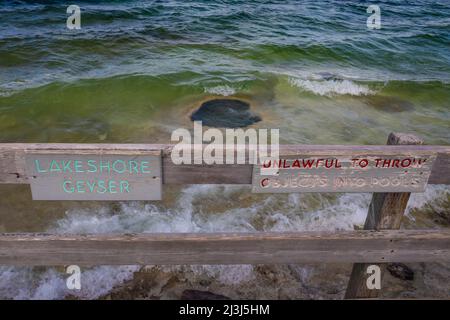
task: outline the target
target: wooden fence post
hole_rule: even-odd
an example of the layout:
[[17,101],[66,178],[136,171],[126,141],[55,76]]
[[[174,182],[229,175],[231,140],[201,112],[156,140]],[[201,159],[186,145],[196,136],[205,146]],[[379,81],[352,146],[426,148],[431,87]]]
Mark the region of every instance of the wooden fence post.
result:
[[[365,230],[399,229],[410,195],[410,193],[373,193],[373,196],[369,208],[364,227]],[[367,263],[354,263],[352,271],[344,299],[371,298],[377,298],[381,290],[367,288],[366,281],[368,277],[367,268],[373,264]],[[387,145],[417,145],[424,144],[422,140],[414,135],[410,134],[396,133],[391,133],[388,138]],[[386,268],[386,264],[380,264],[381,274],[382,276]]]

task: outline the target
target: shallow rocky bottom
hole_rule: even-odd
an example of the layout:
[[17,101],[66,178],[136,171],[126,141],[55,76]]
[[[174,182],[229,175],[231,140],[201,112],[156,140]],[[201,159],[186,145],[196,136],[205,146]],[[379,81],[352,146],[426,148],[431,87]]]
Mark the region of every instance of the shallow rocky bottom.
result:
[[[233,299],[343,299],[351,268],[351,264],[321,264],[319,265],[286,265],[230,266],[223,266],[219,268],[230,268],[224,272],[230,276],[226,280],[196,272],[195,267],[165,267],[149,266],[134,274],[133,279],[114,289],[106,295],[99,299],[179,299],[183,297],[214,299],[218,294]],[[444,264],[436,263],[415,263],[406,265],[414,272],[414,280],[403,280],[392,275],[388,272],[385,273],[380,298],[401,298],[414,299],[429,298],[448,299],[450,295],[450,267]],[[249,270],[247,278],[233,280],[232,276],[233,272],[241,273]]]

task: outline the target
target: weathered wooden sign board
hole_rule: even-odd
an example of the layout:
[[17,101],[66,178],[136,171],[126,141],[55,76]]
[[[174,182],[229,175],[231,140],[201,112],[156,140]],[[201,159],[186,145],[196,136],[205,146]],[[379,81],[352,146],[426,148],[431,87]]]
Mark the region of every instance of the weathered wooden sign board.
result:
[[360,157],[338,156],[331,157],[317,156],[297,156],[291,155],[272,160],[267,160],[258,165],[254,165],[252,181],[252,192],[257,193],[281,193],[304,192],[424,192],[430,175],[433,162],[437,156],[432,154],[422,155],[414,156],[370,156]]
[[97,153],[76,155],[72,154],[44,153],[27,152],[25,157],[27,173],[30,178],[30,182],[33,200],[161,200],[162,194],[161,157],[161,151],[152,151],[143,153],[130,155],[122,154],[101,154]]

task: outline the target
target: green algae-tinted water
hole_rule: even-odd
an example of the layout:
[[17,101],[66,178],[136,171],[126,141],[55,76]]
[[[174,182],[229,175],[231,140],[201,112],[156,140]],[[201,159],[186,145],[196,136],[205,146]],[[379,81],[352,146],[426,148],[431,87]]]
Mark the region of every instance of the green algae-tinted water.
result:
[[80,2],[82,30],[68,30],[65,25],[66,6],[58,1],[33,2],[7,1],[0,5],[0,142],[115,142],[168,141],[173,128],[190,125],[186,119],[193,108],[206,98],[226,95],[247,98],[266,118],[257,127],[280,127],[283,141],[314,143],[384,143],[384,137],[392,130],[417,132],[432,144],[449,142],[450,60],[449,4],[445,1],[424,1],[406,4],[396,1],[382,2],[381,30],[369,30],[366,25],[366,3],[349,1],[246,1],[224,1],[213,3],[208,1],[122,1]]
[[[413,132],[423,137],[428,144],[450,144],[450,4],[447,0],[380,1],[382,29],[369,31],[366,25],[368,1],[231,1],[167,1],[75,1],[81,8],[82,30],[68,30],[65,25],[67,4],[59,1],[0,1],[0,142],[107,142],[150,143],[169,142],[172,131],[178,127],[191,128],[190,114],[205,101],[212,98],[239,98],[251,104],[251,109],[263,119],[254,128],[280,128],[281,143],[350,144],[384,144],[391,131]],[[32,201],[28,186],[0,185],[0,232],[46,231],[64,233],[263,231],[283,231],[351,229],[364,223],[370,198],[369,194],[294,194],[252,195],[249,188],[236,186],[165,186],[163,202],[125,202],[121,203]],[[299,296],[297,281],[283,282],[283,269],[278,269],[279,287],[251,266],[219,268],[194,269],[194,277],[227,287],[232,297],[242,297],[234,288],[238,285],[253,298],[264,298],[265,283],[273,283],[272,292],[291,290],[291,297],[325,297],[327,286],[316,279],[342,278],[342,270],[331,269],[332,277],[317,269],[296,269],[305,283]],[[75,294],[66,290],[63,275],[52,269],[35,270],[0,267],[0,298],[62,298]],[[446,186],[429,186],[426,193],[412,195],[404,227],[449,227],[450,194]],[[74,295],[84,298],[94,298],[105,294],[125,280],[132,280],[135,269],[99,267],[84,271],[83,289]],[[405,294],[448,296],[450,270],[444,266],[432,269],[431,276]],[[168,271],[175,279],[184,270]],[[337,298],[343,288],[333,288]]]

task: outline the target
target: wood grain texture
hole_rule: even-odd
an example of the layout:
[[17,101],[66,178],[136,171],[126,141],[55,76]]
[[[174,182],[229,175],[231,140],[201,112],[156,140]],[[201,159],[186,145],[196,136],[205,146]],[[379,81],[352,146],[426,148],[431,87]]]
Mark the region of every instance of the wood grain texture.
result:
[[[437,156],[433,155],[426,156],[422,155],[418,157],[399,158],[398,156],[368,157],[358,160],[368,162],[364,167],[354,166],[353,156],[335,156],[331,158],[319,156],[305,158],[294,156],[284,156],[278,161],[271,161],[265,164],[271,169],[264,169],[263,165],[254,165],[253,176],[252,193],[284,193],[307,192],[354,192],[359,193],[382,192],[425,192],[434,161]],[[403,162],[410,163],[414,161],[424,161],[420,166],[408,165],[404,167],[398,164]],[[387,161],[387,168],[377,164],[378,160],[381,164]],[[397,167],[388,167],[397,160]],[[308,162],[313,165],[308,168]]]
[[[375,230],[398,229],[400,228],[402,218],[406,209],[411,193],[405,192],[391,193],[373,193],[372,199],[369,208],[364,227],[365,230]],[[345,296],[346,299],[363,298],[377,298],[381,290],[373,290],[368,289],[366,284],[367,274],[367,268],[374,262],[366,264],[354,264]],[[423,145],[423,140],[411,134],[395,133],[391,133],[388,138],[387,145]],[[381,277],[386,269],[386,264],[380,264]]]
[[[109,201],[156,200],[162,200],[162,179],[161,156],[160,151],[130,155],[104,153],[98,156],[94,151],[90,154],[70,154],[26,152],[27,175],[34,178],[29,179],[33,200],[88,200]],[[115,162],[119,161],[118,167]],[[141,163],[145,164],[143,169]]]
[[[252,184],[252,165],[247,164],[221,165],[174,165],[170,156],[173,145],[149,144],[25,144],[7,143],[0,145],[0,183],[28,183],[28,178],[25,171],[25,152],[41,152],[75,154],[90,154],[94,152],[100,154],[140,154],[144,152],[161,150],[163,154],[163,183],[168,184]],[[393,146],[377,146],[323,145],[281,145],[280,150],[280,156],[287,155],[310,156],[335,156],[339,155],[360,157],[393,155],[404,156],[415,156],[433,153],[437,154],[428,184],[450,184],[450,146],[429,146],[425,145],[417,146],[413,145]]]
[[223,233],[167,234],[81,235],[17,234],[0,234],[0,265],[144,265],[152,264],[163,265],[196,264],[269,264],[329,262],[389,262],[393,261],[400,262],[450,261],[450,230],[385,230],[379,231],[312,232],[290,233]]

